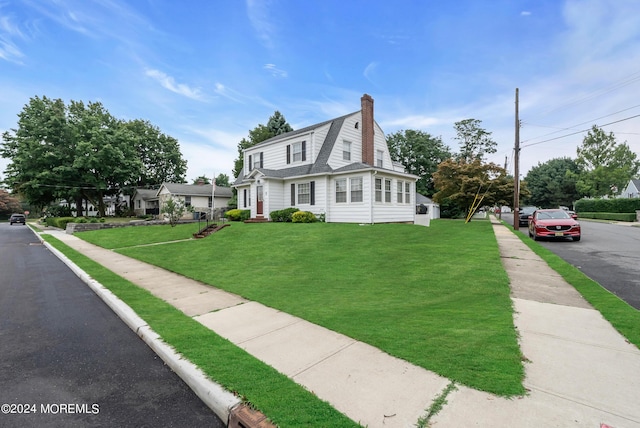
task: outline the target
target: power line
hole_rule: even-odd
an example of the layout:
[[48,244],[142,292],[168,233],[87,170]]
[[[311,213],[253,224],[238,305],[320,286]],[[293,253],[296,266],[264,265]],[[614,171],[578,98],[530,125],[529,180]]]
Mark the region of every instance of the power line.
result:
[[[574,135],[589,131],[591,129],[589,128],[582,130],[568,134],[553,138],[534,143],[532,143],[521,146],[521,148],[528,147],[548,142]],[[596,125],[594,126],[602,127],[610,125],[628,120],[635,118],[640,117],[640,114],[633,116],[622,119],[601,125]]]
[[[593,123],[601,119],[621,113],[635,108],[640,107],[640,104],[609,114],[587,121],[568,127],[564,128],[556,128],[559,130],[542,135],[540,136],[534,137],[528,140],[523,141],[523,143],[540,138],[555,134],[560,132],[569,130],[582,125],[589,123]],[[535,126],[541,126],[537,125],[527,122],[523,123]]]

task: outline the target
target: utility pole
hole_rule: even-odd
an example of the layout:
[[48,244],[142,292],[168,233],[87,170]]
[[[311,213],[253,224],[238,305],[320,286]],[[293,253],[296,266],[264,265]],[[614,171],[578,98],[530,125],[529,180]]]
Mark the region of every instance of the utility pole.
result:
[[520,195],[519,170],[520,137],[519,132],[520,128],[519,113],[519,89],[516,87],[515,96],[515,136],[514,159],[514,207],[513,224],[514,230],[519,230],[519,197]]

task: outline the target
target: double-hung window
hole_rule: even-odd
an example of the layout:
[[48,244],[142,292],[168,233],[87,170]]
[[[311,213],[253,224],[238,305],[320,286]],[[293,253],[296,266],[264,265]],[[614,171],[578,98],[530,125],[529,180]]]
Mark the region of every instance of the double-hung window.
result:
[[376,166],[382,168],[383,166],[384,151],[380,150],[377,150],[376,159]]
[[378,202],[382,202],[382,178],[375,178],[375,201]]
[[336,203],[346,203],[347,201],[347,180],[346,178],[342,178],[340,179],[336,179],[335,195],[336,201]]
[[351,159],[351,142],[349,141],[343,141],[343,160],[350,161]]
[[405,203],[409,204],[411,201],[411,186],[409,182],[405,182]]
[[403,199],[404,183],[403,181],[397,181],[397,203],[403,203]]
[[391,180],[389,179],[385,179],[385,202],[387,203],[391,203]]
[[191,205],[191,196],[185,196],[185,207],[190,207]]
[[310,183],[302,183],[297,185],[297,199],[299,204],[309,204],[310,202]]
[[363,202],[363,181],[362,177],[350,178],[350,184],[351,202]]
[[292,146],[292,158],[293,162],[301,162],[303,159],[303,143],[301,142],[297,142],[299,143],[294,143]]

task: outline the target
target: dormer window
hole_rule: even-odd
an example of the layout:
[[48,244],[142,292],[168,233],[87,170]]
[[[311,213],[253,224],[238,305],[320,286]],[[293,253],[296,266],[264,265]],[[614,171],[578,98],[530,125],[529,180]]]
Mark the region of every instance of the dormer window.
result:
[[351,159],[351,142],[349,141],[343,141],[343,160],[350,161]]
[[301,142],[297,142],[287,146],[287,164],[298,162],[302,162],[306,161],[306,140]]

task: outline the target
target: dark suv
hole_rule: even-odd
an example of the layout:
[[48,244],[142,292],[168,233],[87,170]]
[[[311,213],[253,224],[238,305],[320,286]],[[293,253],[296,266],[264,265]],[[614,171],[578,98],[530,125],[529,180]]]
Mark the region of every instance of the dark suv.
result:
[[529,222],[529,216],[533,215],[533,211],[534,213],[538,208],[534,206],[526,206],[519,209],[519,226],[528,226]]
[[22,223],[24,226],[26,223],[26,218],[24,214],[12,214],[9,221],[11,226],[12,225],[15,223]]

